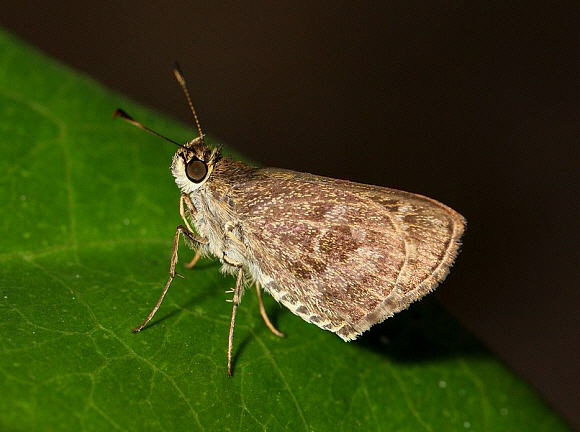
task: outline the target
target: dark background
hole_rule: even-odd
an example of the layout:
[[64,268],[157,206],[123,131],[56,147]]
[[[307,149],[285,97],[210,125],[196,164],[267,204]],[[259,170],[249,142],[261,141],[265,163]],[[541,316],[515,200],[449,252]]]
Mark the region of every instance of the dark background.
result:
[[254,1],[251,6],[233,3],[99,1],[95,2],[1,0],[0,24],[54,57],[149,106],[168,113],[192,125],[192,136],[172,138],[182,141],[195,135],[191,115],[170,70],[175,59],[180,60],[205,131],[265,165],[276,166],[403,189],[433,197],[458,210],[469,220],[463,249],[450,276],[435,295],[454,315],[541,392],[548,401],[579,427],[580,364],[579,223],[580,114],[579,15],[575,4],[480,2],[338,2],[297,6]]

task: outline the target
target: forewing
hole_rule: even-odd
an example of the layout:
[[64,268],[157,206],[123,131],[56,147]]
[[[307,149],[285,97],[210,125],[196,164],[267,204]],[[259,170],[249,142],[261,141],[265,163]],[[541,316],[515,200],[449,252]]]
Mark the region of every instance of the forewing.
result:
[[465,222],[460,215],[444,205],[425,197],[401,191],[283,170],[263,169],[251,181],[238,184],[232,192],[244,237],[251,272],[275,298],[304,319],[337,334],[345,340],[353,339],[374,324],[382,321],[434,289],[445,276],[457,253]]

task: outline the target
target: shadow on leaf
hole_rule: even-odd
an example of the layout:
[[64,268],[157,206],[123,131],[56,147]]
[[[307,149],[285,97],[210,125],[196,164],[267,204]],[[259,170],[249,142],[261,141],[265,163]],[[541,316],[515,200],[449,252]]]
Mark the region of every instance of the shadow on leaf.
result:
[[490,355],[487,349],[452,316],[432,297],[428,297],[418,302],[413,304],[406,310],[401,312],[379,324],[374,326],[359,339],[355,343],[365,348],[385,355],[399,362],[420,362],[442,357],[451,357],[457,354],[465,355],[484,356]]

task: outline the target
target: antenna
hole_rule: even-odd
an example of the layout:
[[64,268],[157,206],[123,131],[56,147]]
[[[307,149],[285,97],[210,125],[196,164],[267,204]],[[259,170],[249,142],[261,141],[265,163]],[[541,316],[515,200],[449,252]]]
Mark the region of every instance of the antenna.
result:
[[186,84],[185,79],[181,70],[178,63],[175,62],[173,71],[177,80],[181,86],[185,94],[186,98],[194,117],[196,125],[198,129],[202,143],[204,138],[204,136],[194,107],[188,90]]
[[146,127],[140,123],[135,120],[124,111],[121,109],[117,109],[113,114],[113,120],[117,117],[121,118],[130,124],[135,126],[150,133],[176,145],[177,146],[185,149],[186,150],[191,151],[188,148],[178,143],[155,131]]

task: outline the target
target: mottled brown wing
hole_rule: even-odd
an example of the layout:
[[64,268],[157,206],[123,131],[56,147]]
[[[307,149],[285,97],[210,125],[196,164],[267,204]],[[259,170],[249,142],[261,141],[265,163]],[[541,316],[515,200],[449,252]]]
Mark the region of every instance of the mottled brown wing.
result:
[[239,217],[252,274],[266,290],[293,312],[307,321],[334,332],[347,341],[355,338],[374,324],[381,322],[431,291],[444,279],[457,254],[465,223],[462,216],[439,202],[422,196],[396,190],[282,170],[261,169],[251,181],[239,184],[233,190],[235,210]]

